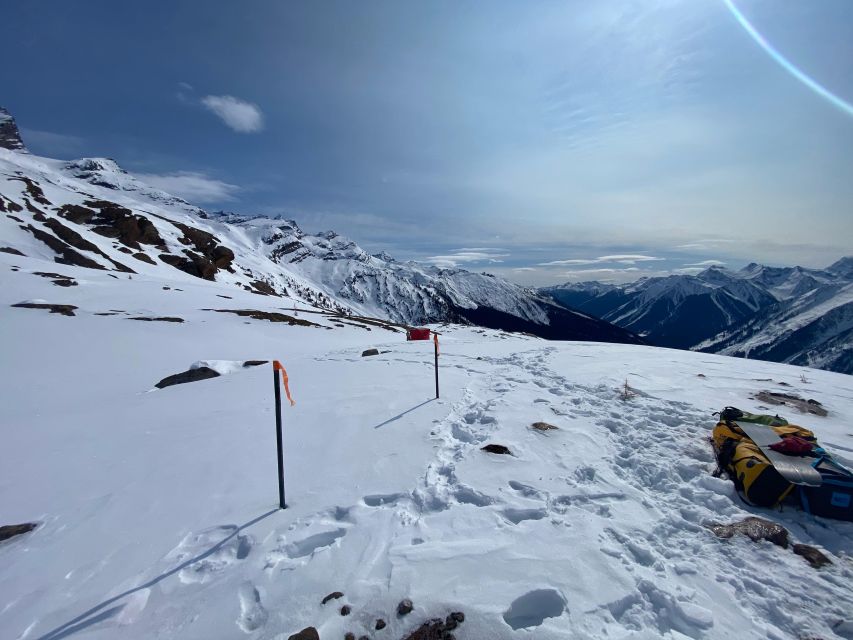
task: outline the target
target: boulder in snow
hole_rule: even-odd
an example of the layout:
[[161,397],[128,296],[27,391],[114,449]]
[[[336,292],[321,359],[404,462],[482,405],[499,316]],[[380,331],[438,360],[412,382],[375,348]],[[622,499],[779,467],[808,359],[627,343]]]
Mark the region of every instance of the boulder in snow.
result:
[[398,616],[404,616],[412,612],[414,608],[411,600],[407,598],[402,600],[401,600],[397,607],[397,612]]
[[379,350],[375,348],[371,348],[371,349],[364,350],[361,355],[364,357],[370,356],[379,355]]
[[330,601],[336,599],[343,597],[343,593],[339,591],[336,591],[329,594],[323,598],[321,604],[324,605]]
[[510,449],[504,445],[496,444],[488,444],[481,448],[485,452],[496,454],[503,455],[512,455]]
[[705,526],[720,538],[730,538],[739,533],[747,536],[754,541],[766,540],[784,548],[788,548],[788,530],[778,524],[758,517],[749,517],[741,521],[728,524],[712,523]]
[[216,371],[208,367],[203,366],[201,367],[193,368],[181,373],[166,377],[156,384],[156,388],[160,389],[175,385],[208,379],[221,375]]
[[288,640],[320,640],[320,638],[317,629],[313,627],[308,627],[295,634],[289,636]]
[[812,546],[804,544],[794,544],[792,548],[794,553],[803,557],[807,560],[812,567],[819,568],[828,564],[832,564],[828,557],[816,548]]
[[0,541],[6,540],[13,537],[27,533],[35,529],[39,525],[36,523],[25,523],[21,524],[0,526]]

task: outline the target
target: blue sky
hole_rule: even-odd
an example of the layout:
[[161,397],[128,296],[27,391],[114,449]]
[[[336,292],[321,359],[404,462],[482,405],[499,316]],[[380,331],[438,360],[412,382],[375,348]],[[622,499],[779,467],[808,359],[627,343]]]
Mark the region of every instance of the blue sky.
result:
[[[750,261],[823,267],[853,249],[853,117],[842,106],[853,101],[853,4],[846,0],[733,0],[756,31],[751,36],[723,0],[612,0],[549,2],[287,2],[157,1],[138,3],[92,0],[7,3],[0,52],[0,102],[15,115],[33,152],[56,157],[107,156],[150,181],[210,209],[287,215],[310,231],[333,228],[373,251],[497,273],[528,285],[591,279],[623,281],[646,275],[694,271],[717,261],[736,268]],[[756,34],[804,74],[799,79],[756,41]],[[804,76],[836,97],[836,103],[806,84]]]

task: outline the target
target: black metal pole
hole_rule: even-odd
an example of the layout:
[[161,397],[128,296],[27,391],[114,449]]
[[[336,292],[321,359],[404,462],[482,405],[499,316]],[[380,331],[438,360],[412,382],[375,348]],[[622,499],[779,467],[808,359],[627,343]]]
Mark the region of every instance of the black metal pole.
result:
[[283,457],[282,430],[281,398],[279,378],[279,374],[278,370],[274,368],[274,386],[275,400],[276,422],[276,436],[277,450],[278,472],[279,498],[279,505],[281,509],[286,509],[285,498]]
[[435,379],[436,399],[440,398],[439,397],[439,383],[438,360],[438,354],[439,356],[438,350],[439,348],[437,339],[434,340],[435,360]]

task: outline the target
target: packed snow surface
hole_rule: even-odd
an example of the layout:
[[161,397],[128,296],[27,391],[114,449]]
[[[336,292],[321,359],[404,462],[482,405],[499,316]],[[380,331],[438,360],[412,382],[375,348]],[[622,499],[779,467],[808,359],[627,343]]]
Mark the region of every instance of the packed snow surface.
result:
[[[711,412],[729,405],[760,412],[750,395],[762,389],[792,391],[822,402],[829,417],[786,416],[811,428],[842,462],[853,464],[853,378],[824,371],[650,347],[549,341],[468,327],[441,326],[441,399],[434,399],[432,344],[406,341],[401,332],[292,308],[294,303],[176,274],[174,281],[52,264],[79,286],[59,287],[32,272],[46,269],[42,260],[0,253],[0,334],[3,443],[0,482],[1,525],[36,521],[36,531],[0,543],[0,637],[18,639],[285,638],[308,625],[317,626],[323,639],[342,639],[345,632],[397,640],[432,616],[465,611],[457,638],[853,638],[853,524],[808,517],[800,512],[750,509],[738,499],[729,480],[712,478]],[[794,540],[818,546],[834,563],[817,571],[789,550],[743,538],[719,540],[701,525],[759,514],[787,526]],[[278,510],[272,368],[239,366],[251,359],[280,359],[287,369],[296,405],[283,411],[287,510]],[[157,380],[195,365],[235,374],[151,391]],[[318,325],[293,326],[211,310],[275,310]],[[9,305],[32,298],[78,306],[73,317]],[[400,618],[394,608],[406,596],[416,604],[413,614]],[[512,456],[482,452],[485,444],[506,445]],[[180,317],[186,322],[129,321],[139,317]],[[626,380],[638,393],[625,402],[618,395]],[[345,598],[321,606],[323,596],[341,590]],[[529,427],[539,420],[559,427],[542,433]],[[369,346],[381,350],[379,356],[360,357]],[[344,602],[353,608],[346,618],[338,613]],[[377,617],[389,625],[374,632]]]

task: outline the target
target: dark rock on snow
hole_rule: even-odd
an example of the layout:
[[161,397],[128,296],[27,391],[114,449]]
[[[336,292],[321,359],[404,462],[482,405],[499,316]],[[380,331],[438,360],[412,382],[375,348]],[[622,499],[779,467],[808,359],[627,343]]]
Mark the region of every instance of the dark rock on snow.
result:
[[156,388],[160,389],[175,385],[208,379],[220,376],[220,374],[214,370],[207,367],[199,367],[181,373],[166,377],[156,384]]
[[263,365],[269,362],[266,360],[248,360],[243,362],[243,367],[251,367]]
[[340,610],[340,615],[343,616],[348,616],[351,612],[352,608],[348,605],[343,605]]
[[48,309],[52,313],[56,313],[67,316],[75,316],[74,312],[78,307],[71,305],[62,304],[40,303],[31,303],[23,302],[21,303],[13,304],[12,307],[38,309]]
[[554,425],[544,422],[536,422],[531,425],[533,429],[541,431],[553,430],[557,430],[559,428]]
[[308,627],[295,634],[289,636],[288,640],[320,640],[320,638],[317,629],[313,627]]
[[25,254],[14,248],[8,247],[0,247],[0,252],[8,253],[9,254],[21,256],[25,256]]
[[387,625],[385,621],[381,618],[376,620],[375,627],[376,630],[380,630],[384,629]]
[[337,591],[329,594],[323,598],[321,604],[324,605],[328,602],[332,600],[341,598],[344,594],[341,592]]
[[433,619],[425,623],[411,634],[403,640],[452,640],[456,637],[450,632],[463,622],[465,618],[463,612],[453,612],[444,621],[440,619]]
[[742,521],[728,524],[713,523],[704,525],[720,538],[730,538],[739,533],[747,536],[753,541],[767,540],[783,548],[788,548],[788,531],[780,525],[759,517],[748,517]]
[[512,455],[510,449],[504,445],[496,444],[488,444],[481,448],[484,451],[495,454],[504,455]]
[[401,600],[397,607],[397,614],[400,616],[404,616],[412,612],[414,607],[412,601],[407,598],[402,600]]
[[819,568],[828,564],[832,564],[828,557],[816,548],[812,546],[804,544],[794,544],[792,548],[794,553],[803,557],[809,562],[812,567]]
[[260,320],[267,320],[271,322],[279,322],[286,323],[290,325],[309,326],[320,326],[315,323],[299,318],[276,312],[269,312],[256,310],[236,309],[238,310],[218,309],[204,309],[208,311],[213,311],[221,313],[232,313],[242,317],[248,317]]
[[361,355],[364,357],[370,356],[379,355],[379,350],[375,348],[371,348],[371,349],[364,350]]
[[158,322],[183,323],[185,321],[181,318],[177,317],[133,317],[127,319],[131,320],[155,322]]
[[0,526],[0,541],[3,541],[13,537],[27,533],[35,529],[39,525],[36,523],[23,523],[21,524]]

